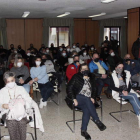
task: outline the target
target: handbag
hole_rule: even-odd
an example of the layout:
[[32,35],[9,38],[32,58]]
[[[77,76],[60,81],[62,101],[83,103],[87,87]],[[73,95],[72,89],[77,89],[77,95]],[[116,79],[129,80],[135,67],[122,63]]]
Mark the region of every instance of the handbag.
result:
[[74,106],[74,103],[72,99],[67,96],[66,95],[65,101],[69,108],[72,110]]
[[9,103],[9,111],[7,115],[7,120],[15,120],[19,121],[27,116],[25,105],[26,105],[25,100],[21,97],[23,96],[19,95],[15,98],[10,100]]

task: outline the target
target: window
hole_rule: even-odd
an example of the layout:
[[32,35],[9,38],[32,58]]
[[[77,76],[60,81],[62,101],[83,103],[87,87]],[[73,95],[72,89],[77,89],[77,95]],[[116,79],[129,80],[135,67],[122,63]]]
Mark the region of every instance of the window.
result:
[[105,38],[105,36],[108,36],[109,41],[111,38],[112,37],[114,37],[115,40],[118,40],[118,45],[120,45],[120,27],[104,27],[104,36],[103,41]]
[[65,46],[69,45],[69,27],[50,27],[49,36],[49,47],[51,43],[53,43],[55,47],[62,46],[60,45],[65,44]]

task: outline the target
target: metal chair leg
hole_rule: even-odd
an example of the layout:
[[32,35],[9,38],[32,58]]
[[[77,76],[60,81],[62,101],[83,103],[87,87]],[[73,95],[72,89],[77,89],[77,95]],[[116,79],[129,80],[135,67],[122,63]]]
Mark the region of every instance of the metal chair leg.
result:
[[[109,113],[111,117],[112,117],[119,122],[123,121],[122,120],[122,113],[125,112],[129,112],[130,113],[131,112],[135,114],[134,111],[130,110],[122,110],[122,96],[121,98],[120,107],[120,111],[112,112]],[[116,114],[119,113],[120,115],[120,119],[118,119],[112,114]]]

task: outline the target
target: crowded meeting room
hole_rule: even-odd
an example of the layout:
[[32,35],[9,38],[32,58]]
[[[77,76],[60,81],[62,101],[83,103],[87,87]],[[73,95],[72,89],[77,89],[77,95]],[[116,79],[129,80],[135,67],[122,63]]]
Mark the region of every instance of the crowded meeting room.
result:
[[140,140],[140,0],[0,0],[0,140],[91,140]]

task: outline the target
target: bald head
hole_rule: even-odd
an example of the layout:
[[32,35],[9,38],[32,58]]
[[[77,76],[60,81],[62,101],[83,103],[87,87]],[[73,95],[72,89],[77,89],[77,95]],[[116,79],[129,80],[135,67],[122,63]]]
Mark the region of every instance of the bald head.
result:
[[131,59],[131,58],[130,54],[126,54],[124,58],[125,59]]

